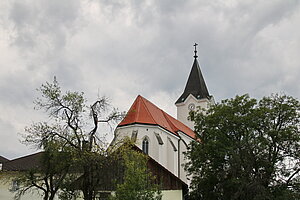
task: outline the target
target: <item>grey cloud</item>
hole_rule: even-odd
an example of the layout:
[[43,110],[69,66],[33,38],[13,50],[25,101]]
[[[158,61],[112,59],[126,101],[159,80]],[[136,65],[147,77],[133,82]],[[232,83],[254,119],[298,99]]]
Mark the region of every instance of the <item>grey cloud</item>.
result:
[[32,75],[34,74],[26,73],[18,73],[7,77],[6,77],[0,81],[0,88],[1,98],[0,102],[3,106],[3,104],[7,106],[15,106],[32,107],[28,105],[31,105],[32,103],[35,92],[35,84],[31,81],[30,80]]
[[[282,91],[299,98],[300,85],[298,79],[300,72],[298,55],[300,50],[300,30],[298,26],[300,19],[300,6],[297,0],[286,1],[282,0],[268,1],[211,1],[207,0],[169,1],[152,0],[148,1],[131,0],[67,1],[42,1],[28,0],[26,1],[12,1],[5,7],[0,8],[0,13],[9,13],[8,17],[0,14],[1,19],[5,24],[2,29],[7,30],[15,40],[10,47],[0,46],[0,50],[6,51],[6,55],[13,54],[17,64],[11,58],[0,62],[5,64],[5,68],[0,68],[0,93],[8,95],[1,97],[0,104],[9,107],[11,111],[29,113],[29,106],[35,95],[34,89],[46,81],[52,81],[53,75],[57,77],[63,89],[84,91],[89,99],[95,99],[98,94],[109,96],[115,106],[119,107],[123,110],[127,109],[138,94],[145,96],[172,113],[175,109],[174,102],[184,88],[193,60],[193,43],[198,42],[198,59],[209,90],[215,97],[217,101],[239,94],[248,93],[255,97],[259,97]],[[18,128],[10,128],[1,122],[0,127],[12,135]],[[18,102],[25,105],[24,111],[16,110],[12,107]],[[36,119],[31,113],[29,117]],[[12,32],[10,26],[14,27]]]
[[12,159],[20,156],[25,154],[25,155],[29,153],[30,151],[27,147],[21,144],[18,137],[17,130],[13,124],[6,121],[9,121],[7,120],[5,121],[0,118],[0,138],[1,142],[0,151],[1,156],[3,156],[9,159]]
[[[16,39],[14,44],[24,48],[33,47],[40,44],[45,42],[50,43],[54,46],[54,49],[61,48],[65,45],[67,34],[66,32],[72,30],[76,30],[77,26],[73,25],[79,15],[80,11],[80,2],[68,0],[60,1],[57,0],[53,1],[48,1],[44,0],[42,1],[14,1],[10,11],[10,18],[15,27],[16,35]],[[40,34],[45,35],[41,38]]]

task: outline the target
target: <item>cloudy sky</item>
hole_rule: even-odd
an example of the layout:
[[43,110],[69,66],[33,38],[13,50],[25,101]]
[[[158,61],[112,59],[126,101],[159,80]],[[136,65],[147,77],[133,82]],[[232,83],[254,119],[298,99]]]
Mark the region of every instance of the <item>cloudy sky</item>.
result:
[[112,104],[122,110],[126,111],[139,93],[172,115],[176,115],[175,102],[183,90],[193,61],[193,43],[198,42],[199,62],[209,90],[217,101],[246,93],[256,98],[278,92],[282,92],[300,98],[300,1],[296,0],[184,0],[70,0],[0,0],[0,155],[13,158],[27,154],[33,151],[19,142],[25,126],[44,118],[44,113],[33,109],[33,101],[38,95],[36,90],[41,84],[52,80],[55,75],[62,87],[67,90],[83,91],[90,101],[95,100],[99,94],[109,96]]

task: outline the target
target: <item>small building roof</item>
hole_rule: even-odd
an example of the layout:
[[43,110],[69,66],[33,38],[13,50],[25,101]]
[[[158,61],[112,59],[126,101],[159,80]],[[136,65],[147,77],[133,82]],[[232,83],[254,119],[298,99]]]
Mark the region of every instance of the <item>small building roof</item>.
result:
[[193,65],[187,81],[186,86],[183,93],[176,102],[175,104],[184,102],[189,95],[191,94],[197,99],[201,99],[205,98],[210,99],[211,96],[210,96],[207,88],[202,74],[200,68],[198,61],[197,62],[197,57],[195,57]]
[[181,122],[171,116],[159,108],[151,102],[143,97],[139,95],[138,95],[131,107],[127,113],[124,119],[119,123],[118,127],[134,124],[143,124],[156,125],[164,129],[169,131],[175,135],[178,136],[179,131],[193,138],[195,138],[195,134],[193,130],[192,130]]
[[4,163],[8,161],[9,161],[9,160],[2,156],[0,156],[0,163]]
[[[108,159],[108,161],[103,163],[103,165],[99,166],[99,173],[94,172],[98,174],[94,176],[94,183],[97,183],[97,190],[102,191],[115,191],[117,184],[124,183],[124,176],[125,168],[123,158],[118,155],[113,155],[114,158],[110,161],[111,157],[106,157],[103,159]],[[161,190],[185,190],[182,192],[186,192],[188,185],[178,177],[171,172],[151,157],[147,155],[147,168],[155,178],[155,183],[159,184]],[[75,189],[80,189],[84,183],[83,180],[85,175],[81,175],[72,185]],[[140,153],[144,153],[137,146],[133,145],[132,150]],[[118,154],[118,151],[113,152]]]
[[11,160],[3,164],[3,170],[10,171],[23,171],[32,169],[37,168],[40,166],[40,160],[43,153],[44,152],[40,152],[32,154],[26,156]]

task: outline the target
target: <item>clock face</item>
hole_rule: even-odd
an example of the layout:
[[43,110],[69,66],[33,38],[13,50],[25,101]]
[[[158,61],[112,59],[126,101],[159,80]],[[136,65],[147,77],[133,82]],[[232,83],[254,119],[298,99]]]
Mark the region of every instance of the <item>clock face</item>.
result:
[[188,105],[188,109],[190,110],[194,110],[195,108],[195,104],[192,103]]

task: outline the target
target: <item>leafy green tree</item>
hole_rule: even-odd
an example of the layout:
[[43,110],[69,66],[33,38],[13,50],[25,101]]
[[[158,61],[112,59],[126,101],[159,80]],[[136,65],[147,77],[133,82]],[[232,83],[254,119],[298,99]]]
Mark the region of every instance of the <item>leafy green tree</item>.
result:
[[198,137],[198,141],[191,142],[191,146],[186,155],[189,160],[185,168],[192,177],[191,186],[191,199],[220,200],[292,200],[300,199],[300,104],[298,100],[289,96],[276,94],[269,97],[265,97],[258,101],[246,95],[238,96],[232,99],[224,100],[220,103],[213,106],[206,111],[200,110],[191,113],[190,117],[195,123],[195,131]]
[[128,148],[128,143],[123,146],[121,151],[122,153],[122,159],[124,162],[124,166],[125,170],[123,178],[123,183],[118,184],[114,195],[109,200],[161,200],[162,197],[159,185],[155,184],[154,181],[155,177],[148,171],[147,164],[147,155],[135,150],[131,149],[129,144]]
[[[91,200],[96,198],[98,180],[94,177],[99,174],[98,169],[107,154],[105,143],[103,139],[105,133],[99,133],[99,123],[110,123],[118,121],[123,117],[123,113],[118,112],[117,110],[109,106],[107,99],[103,96],[89,106],[82,93],[70,91],[63,93],[55,77],[53,83],[47,83],[42,85],[38,90],[42,96],[35,101],[36,108],[44,110],[49,116],[48,122],[43,122],[35,123],[26,129],[26,134],[23,142],[28,145],[32,145],[39,149],[48,151],[52,153],[61,154],[68,156],[67,158],[58,160],[50,158],[51,166],[61,165],[68,168],[67,175],[61,177],[66,181],[60,181],[65,183],[73,174],[80,176],[80,184],[72,187],[64,184],[55,186],[51,185],[50,191],[56,192],[60,189],[66,189],[71,191],[78,188],[82,191],[85,200]],[[40,174],[47,175],[47,173],[42,166]],[[27,181],[32,182],[35,177],[28,177]],[[38,185],[32,186],[43,191]],[[54,170],[52,175],[56,175],[58,171]],[[69,169],[73,169],[70,173]]]
[[44,151],[40,155],[40,160],[39,165],[27,171],[23,172],[19,172],[19,175],[17,179],[15,179],[19,184],[19,188],[15,192],[15,199],[20,199],[22,195],[33,190],[39,190],[41,195],[44,200],[53,200],[59,189],[63,192],[65,184],[68,184],[68,180],[72,179],[72,175],[69,174],[71,166],[71,157],[67,151],[58,151],[56,147],[57,144],[52,143],[48,144]]

